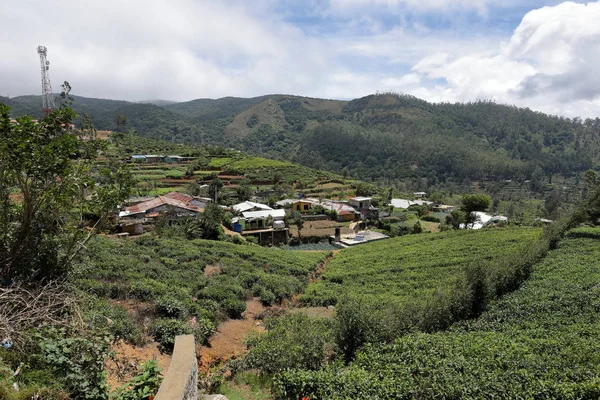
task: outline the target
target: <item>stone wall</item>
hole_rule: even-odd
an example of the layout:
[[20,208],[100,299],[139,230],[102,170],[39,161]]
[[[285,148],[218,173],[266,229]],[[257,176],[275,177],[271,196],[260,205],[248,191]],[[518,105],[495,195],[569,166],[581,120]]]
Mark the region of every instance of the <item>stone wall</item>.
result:
[[198,400],[198,373],[195,344],[193,335],[181,335],[176,337],[173,355],[169,368],[156,396],[155,400]]

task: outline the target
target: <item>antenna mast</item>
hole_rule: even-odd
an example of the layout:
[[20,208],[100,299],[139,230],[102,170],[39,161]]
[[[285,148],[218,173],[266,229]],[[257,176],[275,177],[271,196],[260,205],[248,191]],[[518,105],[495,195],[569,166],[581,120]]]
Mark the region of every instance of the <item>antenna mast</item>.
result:
[[46,115],[55,108],[52,89],[49,74],[49,67],[50,63],[47,59],[47,48],[41,45],[36,48],[40,58],[41,73],[42,91],[42,99],[43,109],[44,115]]

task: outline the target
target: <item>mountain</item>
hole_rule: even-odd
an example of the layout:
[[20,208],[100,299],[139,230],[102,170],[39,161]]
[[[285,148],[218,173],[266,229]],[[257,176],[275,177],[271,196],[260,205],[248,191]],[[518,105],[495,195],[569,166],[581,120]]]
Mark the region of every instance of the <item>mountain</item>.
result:
[[148,100],[138,101],[135,103],[144,104],[152,104],[157,106],[162,107],[174,104],[178,103],[177,102],[169,100],[159,99],[152,99]]
[[[382,93],[348,101],[318,99],[289,95],[269,95],[251,98],[200,99],[161,106],[74,96],[73,107],[77,113],[89,113],[98,129],[116,129],[116,114],[126,115],[127,123],[122,129],[136,132],[140,135],[182,143],[205,143],[221,145],[268,157],[293,161],[310,167],[348,173],[357,179],[388,182],[409,181],[415,186],[428,186],[448,182],[462,183],[482,179],[509,179],[534,180],[534,186],[554,175],[574,176],[600,163],[600,119],[584,121],[548,115],[527,109],[484,101],[469,103],[430,103],[406,94]],[[41,112],[39,96],[20,96],[3,101],[13,108],[13,115],[28,113],[38,117]]]

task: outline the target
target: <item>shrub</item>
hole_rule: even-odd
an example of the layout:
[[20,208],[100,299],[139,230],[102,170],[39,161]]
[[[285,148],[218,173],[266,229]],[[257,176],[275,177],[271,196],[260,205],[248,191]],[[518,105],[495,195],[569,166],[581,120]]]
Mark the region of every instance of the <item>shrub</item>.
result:
[[245,311],[246,307],[245,301],[234,298],[226,298],[221,304],[226,314],[231,318],[241,318],[242,313]]
[[161,383],[162,382],[161,371],[155,360],[150,360],[142,365],[140,373],[125,385],[118,389],[117,393],[113,400],[132,400],[147,399],[152,397],[157,393]]
[[185,318],[189,315],[189,311],[187,307],[184,302],[170,295],[163,295],[156,299],[155,304],[155,313],[162,317],[181,319]]
[[421,218],[421,219],[425,221],[432,222],[440,223],[441,221],[439,218],[433,215],[426,215]]
[[186,322],[174,319],[159,319],[154,322],[151,328],[150,332],[152,336],[159,344],[161,351],[172,352],[174,345],[176,336],[186,334],[192,334],[193,330]]
[[323,318],[312,318],[301,313],[287,314],[277,319],[267,320],[268,332],[248,339],[249,353],[246,358],[245,363],[248,368],[259,368],[266,373],[276,373],[290,368],[319,369],[323,363],[329,350],[332,348],[331,321]]

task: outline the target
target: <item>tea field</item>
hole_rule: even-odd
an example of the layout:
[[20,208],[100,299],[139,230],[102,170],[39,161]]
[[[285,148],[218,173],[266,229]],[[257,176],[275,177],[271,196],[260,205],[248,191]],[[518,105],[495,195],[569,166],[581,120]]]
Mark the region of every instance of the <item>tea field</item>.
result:
[[98,298],[112,301],[129,300],[147,305],[154,317],[167,319],[180,330],[187,330],[185,323],[190,317],[196,317],[201,330],[200,340],[206,339],[219,321],[229,318],[238,318],[245,309],[245,300],[253,296],[259,297],[264,304],[269,305],[291,297],[301,291],[306,285],[310,274],[327,256],[330,252],[295,252],[265,248],[256,245],[204,240],[187,240],[176,237],[143,236],[136,239],[117,240],[103,237],[96,237],[89,247],[90,257],[83,266],[76,284],[79,289]]
[[346,399],[350,398],[397,399],[431,398],[462,399],[596,399],[600,397],[600,283],[600,229],[575,229],[545,259],[534,267],[532,276],[516,291],[492,303],[479,318],[458,323],[448,331],[433,334],[415,333],[402,336],[390,345],[367,344],[350,365],[335,364],[318,371],[297,371],[285,372],[277,378],[275,390],[278,399],[294,399],[305,396],[315,399]]
[[345,249],[330,262],[321,280],[310,285],[301,298],[305,304],[323,306],[336,304],[338,298],[346,293],[363,296],[375,302],[395,303],[399,304],[416,297],[424,298],[440,287],[445,286],[454,279],[459,268],[477,260],[488,260],[514,252],[531,243],[539,236],[542,230],[534,228],[512,228],[510,229],[489,229],[474,231],[458,231],[404,236],[371,243]]

